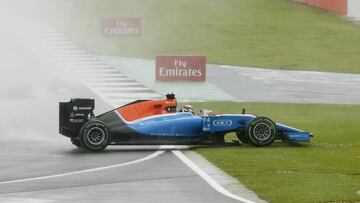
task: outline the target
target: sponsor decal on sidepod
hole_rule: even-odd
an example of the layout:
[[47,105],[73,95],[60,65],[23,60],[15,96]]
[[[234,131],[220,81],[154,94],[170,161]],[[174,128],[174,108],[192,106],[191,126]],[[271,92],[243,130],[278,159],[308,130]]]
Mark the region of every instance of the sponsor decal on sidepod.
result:
[[232,125],[232,121],[230,120],[214,120],[213,123],[214,126],[231,126]]

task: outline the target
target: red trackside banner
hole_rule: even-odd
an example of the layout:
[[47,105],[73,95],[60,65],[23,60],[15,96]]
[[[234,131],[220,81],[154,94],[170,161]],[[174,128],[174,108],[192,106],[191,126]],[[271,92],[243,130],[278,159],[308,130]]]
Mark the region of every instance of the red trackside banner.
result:
[[167,81],[171,80],[194,81],[206,81],[206,56],[170,56],[162,55],[160,56],[156,56],[156,80],[167,80]]
[[102,26],[102,31],[105,36],[141,36],[142,32],[141,27],[142,27],[141,18],[105,18],[101,20]]

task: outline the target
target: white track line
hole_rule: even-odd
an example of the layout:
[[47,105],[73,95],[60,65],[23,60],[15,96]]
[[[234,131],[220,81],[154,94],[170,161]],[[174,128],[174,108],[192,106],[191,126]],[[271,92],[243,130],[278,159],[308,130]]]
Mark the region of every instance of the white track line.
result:
[[128,91],[152,91],[152,90],[146,87],[130,87],[132,88],[126,87],[123,87],[119,88],[95,88],[96,90],[101,91],[105,94],[111,94],[111,92],[115,92],[120,91],[120,92],[125,90]]
[[206,173],[202,170],[194,163],[187,157],[181,152],[178,150],[172,150],[173,153],[182,161],[196,173],[202,178],[212,187],[217,191],[222,194],[230,198],[240,201],[244,203],[255,203],[255,202],[238,196],[232,193],[225,189],[218,183]]
[[55,178],[73,175],[99,171],[104,170],[120,167],[134,164],[152,159],[159,156],[165,152],[163,149],[162,151],[160,146],[160,149],[149,155],[145,157],[131,161],[126,162],[119,164],[112,165],[101,167],[71,172],[64,173],[53,175],[43,176],[31,178],[22,179],[5,181],[0,182],[0,185],[14,183],[26,182],[40,180]]
[[[115,73],[111,74],[105,73],[101,73],[89,74],[89,73],[85,75],[87,76],[84,76],[84,78],[89,79],[89,78],[91,79],[95,78],[100,79],[104,77],[107,78],[105,77],[117,78],[115,79],[123,77],[124,75],[120,73]],[[136,83],[139,84],[141,83]]]
[[[222,194],[232,199],[240,201],[244,203],[255,203],[255,202],[238,196],[230,192],[224,188],[207,174],[181,152],[178,150],[171,150],[175,155],[189,167],[197,174],[202,178],[212,187],[217,191]],[[113,105],[119,100],[115,100],[104,97],[98,94],[98,96],[108,103]],[[160,147],[163,149],[170,149],[174,148],[173,146],[163,145]],[[128,100],[131,101],[133,100]]]
[[[181,152],[178,150],[171,150],[175,155],[196,173],[202,178],[212,187],[217,191],[222,194],[230,198],[246,203],[256,203],[249,200],[238,196],[232,193],[225,189],[218,183],[202,170],[194,163]],[[159,151],[159,150],[146,157],[136,160],[120,164],[103,167],[73,172],[41,177],[25,179],[9,181],[0,182],[0,184],[12,183],[30,181],[35,180],[39,180],[58,177],[66,176],[75,174],[91,172],[113,168],[137,163],[154,158],[164,153],[164,151]],[[93,59],[94,57],[90,55],[86,54],[86,52],[82,50],[59,50],[57,53],[59,59],[71,58],[73,60],[68,60],[70,61],[74,60],[75,62],[69,64],[65,63],[62,64],[63,68],[70,67],[80,67],[84,64],[76,64],[76,60],[80,58],[83,59]],[[98,71],[94,71],[97,77],[102,77],[120,75],[120,73],[110,74],[106,74],[106,71],[101,70],[99,74]],[[104,97],[103,93],[95,91],[95,94],[102,98],[110,104],[114,105],[113,99],[108,98]],[[60,42],[68,40],[64,37],[62,37],[47,37],[54,41],[58,41]],[[86,71],[87,76],[91,75],[91,71]],[[160,146],[160,148],[164,149],[170,146]],[[227,66],[223,66],[221,67],[227,68]]]

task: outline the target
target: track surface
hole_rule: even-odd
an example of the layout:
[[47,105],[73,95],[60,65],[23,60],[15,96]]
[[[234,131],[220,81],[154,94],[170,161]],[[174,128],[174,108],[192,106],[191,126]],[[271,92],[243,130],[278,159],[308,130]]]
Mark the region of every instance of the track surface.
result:
[[296,103],[316,103],[339,104],[360,104],[360,74],[331,73],[311,71],[297,71],[277,70],[229,66],[215,65],[208,65],[207,79],[216,86],[237,99],[241,101],[271,102]]
[[[98,171],[42,180],[36,180],[25,182],[0,184],[0,202],[12,201],[17,202],[25,201],[32,202],[100,202],[231,202],[232,200],[225,197],[215,191],[171,153],[166,152],[157,158],[131,165]],[[30,146],[10,145],[1,151],[1,156],[6,155],[7,159],[0,175],[1,180],[12,180],[81,170],[122,163],[140,158],[153,153],[156,149],[132,148],[115,148],[107,150],[106,153],[94,154],[85,153],[71,148],[67,145],[48,143],[41,142]],[[18,149],[16,154],[11,152]]]
[[254,68],[207,64],[207,77],[206,82],[194,84],[189,82],[155,81],[155,61],[146,59],[128,58],[109,56],[99,56],[100,59],[109,64],[159,93],[164,94],[169,91],[174,91],[177,95],[179,101],[206,101],[225,100],[249,102],[270,102],[293,103],[314,103],[337,104],[360,104],[360,74],[331,73],[311,71],[295,71]]
[[[64,101],[74,96],[95,98],[97,102],[96,114],[112,108],[86,88],[81,85],[44,58],[31,47],[26,46],[18,37],[15,41],[13,34],[3,35],[0,41],[2,45],[0,51],[4,58],[1,62],[0,111],[2,115],[0,141],[1,145],[0,152],[1,163],[0,178],[0,202],[232,202],[233,200],[217,192],[172,153],[166,151],[160,155],[144,161],[127,165],[120,165],[146,157],[156,152],[159,146],[145,147],[110,147],[103,153],[89,153],[81,151],[70,144],[70,140],[57,134],[58,100]],[[37,180],[20,181],[37,177],[50,176],[64,173],[68,175]],[[75,173],[79,171],[116,165],[117,167],[99,169],[95,171]]]
[[[142,146],[110,147],[103,153],[88,153],[78,149],[70,144],[70,140],[58,135],[58,122],[56,118],[58,113],[58,102],[67,100],[72,97],[91,97],[96,99],[97,105],[96,114],[109,110],[111,106],[104,102],[86,87],[82,85],[71,75],[57,68],[55,64],[43,57],[34,47],[12,32],[3,32],[0,41],[0,53],[3,57],[0,63],[0,111],[2,115],[0,141],[1,145],[0,152],[0,202],[233,202],[235,201],[217,192],[170,151],[158,152],[159,146],[146,147]],[[208,73],[209,81],[238,100],[249,101],[301,102],[336,103],[360,103],[360,80],[358,75],[344,74],[326,74],[313,72],[289,71],[285,72],[268,70],[210,66]],[[235,80],[238,85],[233,85]]]

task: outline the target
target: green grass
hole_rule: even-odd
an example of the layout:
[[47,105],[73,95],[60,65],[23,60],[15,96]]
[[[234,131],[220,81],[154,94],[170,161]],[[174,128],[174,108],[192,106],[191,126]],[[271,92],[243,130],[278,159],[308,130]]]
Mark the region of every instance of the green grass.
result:
[[286,104],[235,103],[231,102],[211,102],[209,103],[197,103],[191,104],[197,108],[207,108],[212,109],[216,112],[233,113],[239,113],[244,106],[249,113],[268,116],[277,121],[295,127],[313,132],[315,136],[310,143],[296,144],[276,143],[267,148],[257,148],[244,145],[236,147],[204,148],[195,149],[197,152],[234,177],[238,179],[263,198],[271,202],[282,202],[286,203],[295,202],[299,203],[344,201],[355,202],[360,202],[360,194],[356,194],[360,189],[360,106],[344,105]]
[[[289,0],[170,0],[166,1],[162,0],[74,0],[64,4],[56,3],[58,12],[54,12],[48,20],[54,23],[72,39],[85,49],[98,54],[151,58],[158,54],[192,54],[207,55],[209,63],[271,68],[311,70],[360,73],[360,28],[336,15],[295,3]],[[104,17],[128,17],[131,16],[141,17],[143,21],[143,37],[103,37],[100,26],[100,20]]]

